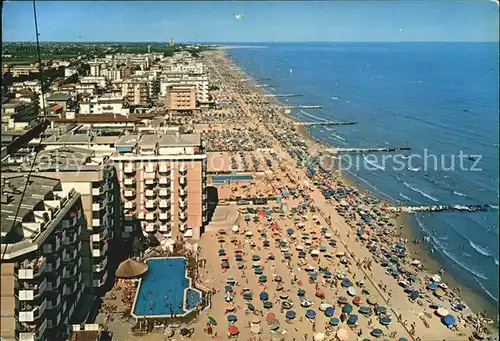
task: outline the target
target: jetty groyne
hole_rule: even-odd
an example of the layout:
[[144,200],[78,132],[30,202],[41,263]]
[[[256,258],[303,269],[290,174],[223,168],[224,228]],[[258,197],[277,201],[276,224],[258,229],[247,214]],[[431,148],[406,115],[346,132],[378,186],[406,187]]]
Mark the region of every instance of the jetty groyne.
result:
[[323,122],[295,122],[294,125],[307,126],[320,126],[318,125],[327,126],[331,126],[335,125],[335,126],[354,125],[358,123],[356,122],[337,122],[329,121],[325,121]]
[[346,153],[361,153],[380,152],[384,152],[405,151],[410,151],[411,149],[412,148],[405,147],[401,147],[399,148],[341,148],[327,149],[326,152],[335,153],[333,154]]
[[442,205],[420,206],[410,206],[388,207],[384,208],[385,210],[395,212],[415,213],[418,212],[481,212],[493,210],[498,210],[497,206],[486,204],[480,204],[478,205]]

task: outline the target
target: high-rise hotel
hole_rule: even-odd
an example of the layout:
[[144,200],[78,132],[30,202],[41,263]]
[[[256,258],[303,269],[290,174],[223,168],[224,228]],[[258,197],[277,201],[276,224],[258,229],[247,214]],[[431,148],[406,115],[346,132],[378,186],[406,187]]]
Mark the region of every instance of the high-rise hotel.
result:
[[39,341],[55,339],[76,312],[80,300],[85,289],[85,281],[82,269],[82,234],[85,223],[81,195],[73,189],[65,191],[62,186],[60,180],[33,175],[29,179],[26,192],[21,199],[22,193],[28,180],[27,176],[21,174],[7,177],[2,176],[1,193],[1,278],[0,335],[2,340]]
[[127,238],[134,229],[135,222],[139,221],[143,231],[151,234],[159,232],[166,238],[176,238],[181,236],[187,239],[198,240],[202,229],[206,222],[207,203],[206,184],[207,174],[206,157],[199,134],[185,134],[175,133],[167,134],[123,135],[115,145],[116,151],[110,158],[114,163],[120,185],[125,214],[123,238]]

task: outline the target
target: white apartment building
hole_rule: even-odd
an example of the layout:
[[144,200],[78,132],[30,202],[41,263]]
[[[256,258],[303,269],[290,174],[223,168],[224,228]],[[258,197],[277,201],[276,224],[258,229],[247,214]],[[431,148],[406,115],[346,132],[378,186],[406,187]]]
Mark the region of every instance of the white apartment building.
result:
[[64,77],[67,78],[72,76],[73,75],[77,73],[77,69],[75,68],[69,67],[65,67],[64,72]]
[[39,93],[41,92],[41,88],[40,81],[38,80],[31,80],[33,81],[15,82],[9,86],[9,90],[13,92],[16,92],[24,89],[25,90],[30,90]]
[[106,86],[106,78],[103,76],[86,76],[81,78],[80,77],[80,82],[82,85],[85,84],[96,84],[98,87],[103,88]]
[[[84,243],[82,239],[85,223],[80,194],[73,189],[68,191],[63,188],[59,180],[32,175],[21,205],[21,188],[25,188],[26,176],[16,174],[8,177],[2,174],[2,188],[1,234],[2,238],[1,251],[3,256],[1,266],[1,310],[0,339],[7,341],[53,341],[57,333],[65,330],[65,326],[74,315],[81,300],[86,286],[83,272],[81,251]],[[18,219],[14,219],[19,206]]]
[[82,100],[79,104],[79,113],[83,115],[96,114],[114,114],[129,115],[129,109],[124,106],[124,102],[123,98],[109,95],[99,96],[93,95],[82,99]]
[[172,85],[194,85],[196,88],[196,100],[201,103],[205,103],[209,101],[209,84],[208,75],[202,74],[171,73],[163,73],[162,76],[163,77],[160,81],[160,96],[166,96],[168,87]]

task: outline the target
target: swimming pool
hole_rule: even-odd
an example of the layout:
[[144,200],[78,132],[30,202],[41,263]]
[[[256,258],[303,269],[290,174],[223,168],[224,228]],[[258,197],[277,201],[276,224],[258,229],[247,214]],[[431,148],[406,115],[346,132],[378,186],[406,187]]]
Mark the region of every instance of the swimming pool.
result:
[[194,309],[201,299],[201,292],[191,287],[191,279],[187,277],[186,270],[186,259],[182,257],[174,257],[170,258],[151,258],[145,261],[149,268],[145,275],[141,280],[134,304],[133,315],[140,317],[169,317],[173,314],[180,316],[184,315]]
[[251,181],[255,178],[251,175],[219,175],[217,176],[213,176],[212,179],[212,183],[215,184],[221,184],[230,181]]

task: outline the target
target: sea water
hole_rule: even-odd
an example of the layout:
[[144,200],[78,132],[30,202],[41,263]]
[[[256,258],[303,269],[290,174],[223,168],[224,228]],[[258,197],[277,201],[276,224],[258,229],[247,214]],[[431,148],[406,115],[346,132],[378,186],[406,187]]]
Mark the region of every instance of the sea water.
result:
[[[339,147],[411,147],[409,154],[436,155],[437,163],[430,157],[424,170],[424,162],[412,157],[412,164],[396,171],[394,162],[389,159],[384,162],[360,155],[360,169],[346,170],[348,176],[368,190],[394,203],[400,202],[407,205],[472,204],[490,204],[498,206],[498,43],[297,43],[293,44],[267,44],[267,48],[228,50],[228,54],[253,78],[269,85],[265,89],[274,93],[295,93],[303,96],[279,99],[290,105],[323,105],[321,110],[293,110],[292,114],[300,121],[334,120],[359,122],[352,126],[316,126],[309,129],[312,136]],[[412,224],[418,233],[430,237],[430,248],[434,250],[433,254],[447,272],[451,273],[457,280],[493,302],[498,302],[499,244],[498,211],[469,213],[423,213],[412,216]],[[464,156],[460,170],[460,151],[465,155],[481,155],[470,159]],[[450,170],[453,162],[456,170]]]

